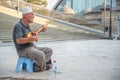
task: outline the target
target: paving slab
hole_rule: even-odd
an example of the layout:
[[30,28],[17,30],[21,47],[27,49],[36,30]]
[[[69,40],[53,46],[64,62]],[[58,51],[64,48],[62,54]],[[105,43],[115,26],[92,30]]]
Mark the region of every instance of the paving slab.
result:
[[[13,45],[3,46],[0,47],[0,80],[120,80],[120,75],[119,77],[120,71],[120,41],[116,40],[69,40],[67,41],[60,41],[46,42],[42,42],[34,43],[38,46],[44,47],[44,46],[52,48],[54,52],[52,59],[56,59],[57,61],[57,74],[55,77],[52,73],[51,70],[42,72],[35,72],[31,73],[20,71],[22,72],[16,73],[15,70],[16,64],[18,57],[15,49]],[[14,79],[10,79],[11,78],[15,78]],[[6,78],[10,78],[8,79]]]

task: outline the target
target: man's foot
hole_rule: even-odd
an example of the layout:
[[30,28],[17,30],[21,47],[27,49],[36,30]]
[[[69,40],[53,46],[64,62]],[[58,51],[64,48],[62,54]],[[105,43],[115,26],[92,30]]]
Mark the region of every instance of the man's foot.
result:
[[41,71],[40,67],[33,65],[33,72],[40,72]]
[[47,62],[46,63],[46,70],[48,70],[52,68],[52,60],[51,59]]
[[50,64],[46,64],[46,70],[50,70],[52,67],[52,65]]
[[51,59],[47,62],[45,63],[47,64],[52,64],[52,60]]
[[33,72],[40,72],[41,70],[40,66],[36,65],[36,63],[33,63]]

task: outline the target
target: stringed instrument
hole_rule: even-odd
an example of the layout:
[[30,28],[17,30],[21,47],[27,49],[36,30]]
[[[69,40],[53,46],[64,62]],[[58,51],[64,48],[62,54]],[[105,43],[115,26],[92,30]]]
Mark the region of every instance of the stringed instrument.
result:
[[[47,21],[46,25],[41,27],[35,32],[29,32],[27,35],[27,37],[35,36],[39,35],[37,34],[41,32],[43,28],[47,28],[47,25],[51,23],[53,21],[49,20],[51,21]],[[35,41],[30,41],[30,43],[33,43]]]

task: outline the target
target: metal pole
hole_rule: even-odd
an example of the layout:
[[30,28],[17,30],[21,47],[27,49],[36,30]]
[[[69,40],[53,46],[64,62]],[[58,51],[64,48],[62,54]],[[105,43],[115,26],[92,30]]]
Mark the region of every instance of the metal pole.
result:
[[104,35],[105,37],[106,25],[106,0],[104,0]]
[[73,0],[71,0],[71,7],[73,10]]
[[112,39],[112,34],[111,36],[112,32],[112,0],[111,0],[110,9],[110,21],[109,34],[109,39]]
[[17,11],[19,15],[19,0],[17,0]]

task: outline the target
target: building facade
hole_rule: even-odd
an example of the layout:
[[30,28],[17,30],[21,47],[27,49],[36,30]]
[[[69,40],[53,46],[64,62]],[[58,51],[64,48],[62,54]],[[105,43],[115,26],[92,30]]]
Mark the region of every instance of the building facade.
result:
[[[71,8],[73,9],[76,14],[83,14],[87,11],[85,10],[89,10],[89,11],[93,9],[93,8],[97,6],[102,5],[104,6],[104,0],[63,0],[61,4],[57,6],[57,10],[58,10],[62,11],[65,5],[66,5]],[[112,0],[112,4],[113,7],[116,6],[116,0]],[[111,0],[106,0],[106,5],[110,5],[110,2]],[[63,3],[64,3],[64,4],[63,5]]]

